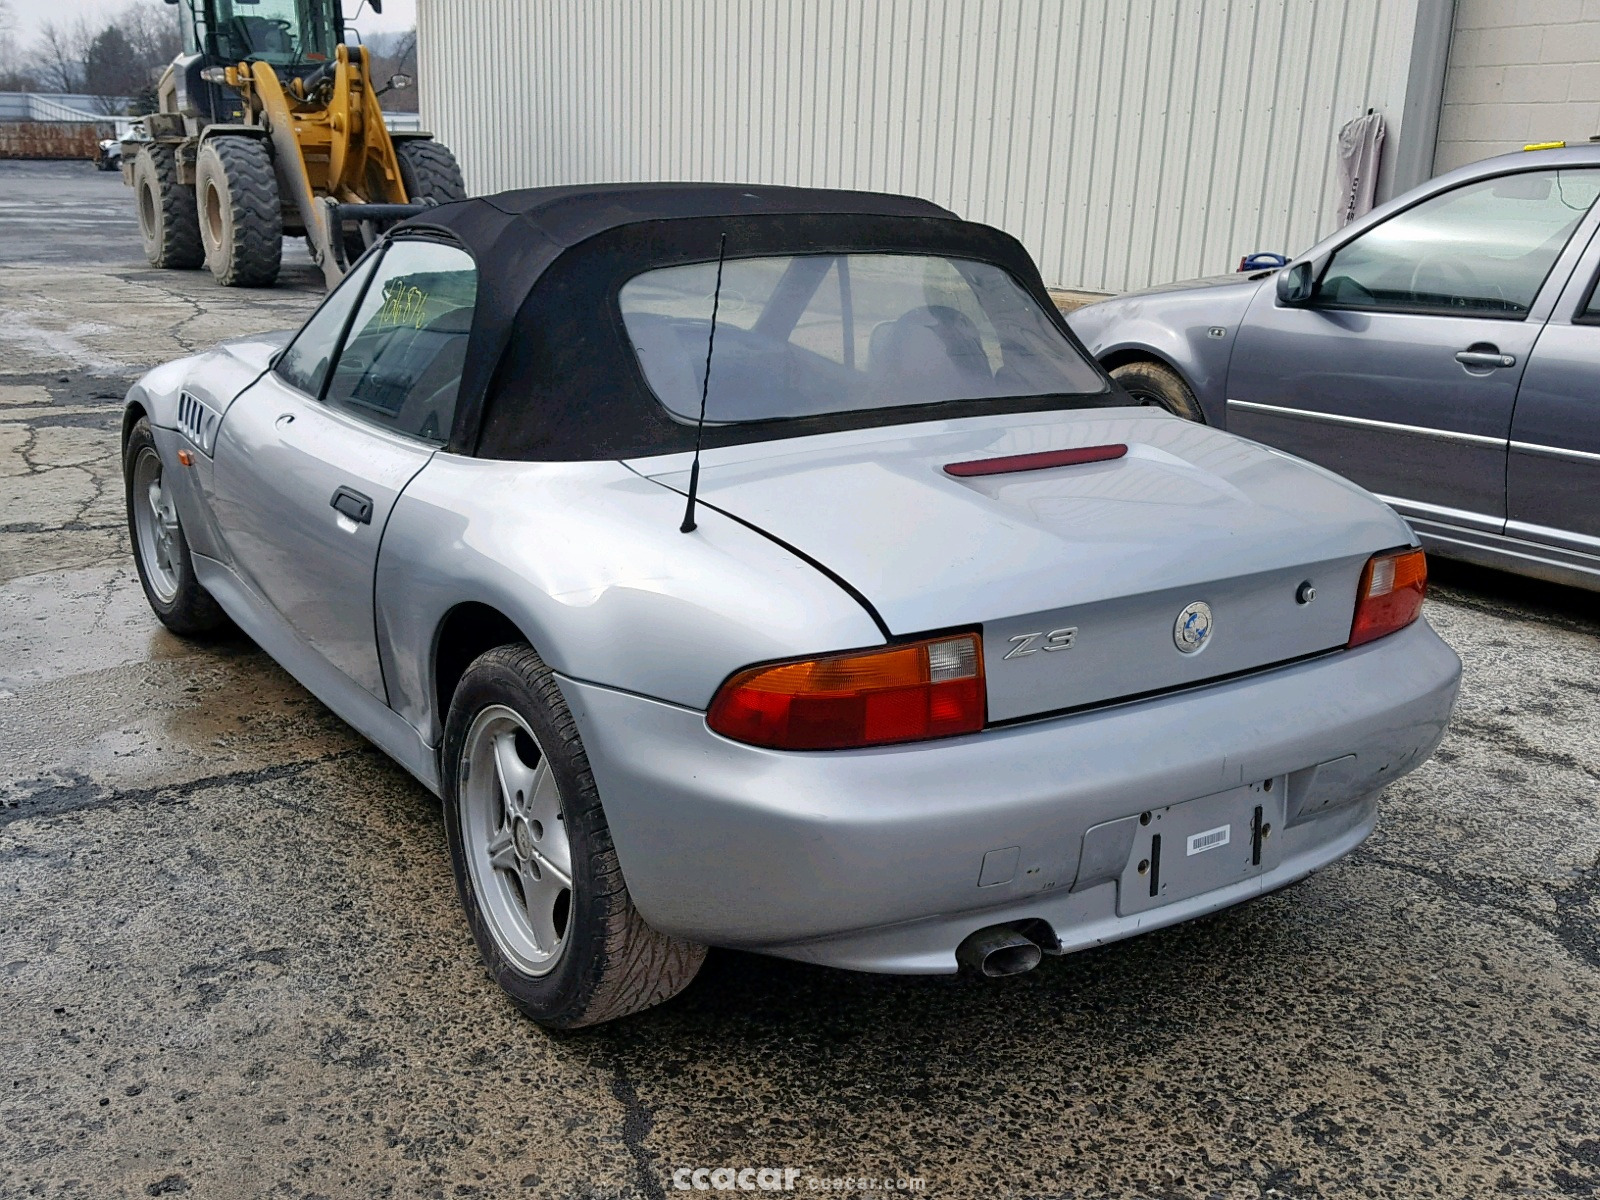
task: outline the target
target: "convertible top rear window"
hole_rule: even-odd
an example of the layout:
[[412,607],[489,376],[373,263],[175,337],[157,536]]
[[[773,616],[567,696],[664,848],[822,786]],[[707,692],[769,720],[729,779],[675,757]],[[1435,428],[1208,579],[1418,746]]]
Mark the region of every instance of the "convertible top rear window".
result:
[[[706,420],[726,424],[953,402],[1091,393],[1103,388],[1098,373],[1005,270],[989,263],[931,254],[844,253],[739,258],[724,264]],[[620,289],[619,303],[629,339],[650,389],[677,419],[697,419],[704,380],[717,263],[701,262],[646,270]]]
[[[476,262],[479,279],[449,449],[485,458],[551,462],[633,458],[849,430],[1004,413],[1117,406],[1128,402],[1088,358],[1054,307],[1031,259],[1015,238],[913,197],[739,184],[657,183],[534,189],[438,206],[399,226],[459,243]],[[726,245],[728,320],[748,384],[755,364],[773,352],[798,364],[768,396],[741,401],[736,359],[728,355],[726,404],[718,382],[728,344],[720,331],[712,378],[721,414],[700,435],[695,421],[716,259]],[[896,393],[868,376],[892,355],[912,377]],[[659,395],[639,357],[652,334],[663,372]],[[829,374],[843,381],[836,396],[818,394]],[[902,272],[879,282],[878,265]],[[627,318],[618,299],[627,288]],[[971,354],[973,330],[982,356]]]

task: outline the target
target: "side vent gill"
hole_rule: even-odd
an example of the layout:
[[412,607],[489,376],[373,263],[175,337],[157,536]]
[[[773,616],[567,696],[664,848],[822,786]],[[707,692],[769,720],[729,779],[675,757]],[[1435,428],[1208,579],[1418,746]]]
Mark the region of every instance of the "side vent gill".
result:
[[197,398],[185,391],[179,396],[177,423],[179,431],[207,456],[212,456],[216,433],[221,420],[219,414]]

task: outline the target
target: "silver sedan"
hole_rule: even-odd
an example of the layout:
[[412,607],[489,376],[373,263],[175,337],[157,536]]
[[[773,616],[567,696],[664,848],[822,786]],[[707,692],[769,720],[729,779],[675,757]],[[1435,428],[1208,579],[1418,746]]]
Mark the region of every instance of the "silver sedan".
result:
[[156,616],[186,637],[238,626],[341,716],[442,797],[458,889],[485,964],[523,1011],[553,1027],[601,1022],[666,1000],[690,982],[710,944],[875,972],[1013,974],[1054,955],[1180,921],[1278,889],[1347,853],[1372,831],[1383,786],[1425,761],[1441,738],[1457,690],[1460,663],[1420,617],[1427,565],[1407,525],[1357,486],[1280,453],[1131,402],[1070,335],[1017,242],[918,199],[706,184],[526,191],[443,206],[395,228],[295,333],[233,342],[153,370],[129,392],[124,430],[128,509],[139,573]]
[[1282,269],[1179,283],[1078,309],[1069,322],[1098,359],[1135,397],[1306,457],[1369,487],[1406,517],[1430,552],[1600,591],[1600,408],[1593,395],[1600,350],[1600,146],[1499,156],[1452,171],[1399,196],[1316,245]]

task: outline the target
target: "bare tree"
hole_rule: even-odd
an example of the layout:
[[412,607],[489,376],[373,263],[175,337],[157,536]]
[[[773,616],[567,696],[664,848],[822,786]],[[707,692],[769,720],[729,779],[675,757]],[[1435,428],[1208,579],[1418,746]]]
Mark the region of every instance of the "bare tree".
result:
[[10,0],[0,0],[0,91],[22,91],[31,90],[33,83],[32,77],[25,69],[19,58],[16,34],[16,20]]
[[15,42],[16,20],[9,0],[0,0],[0,72],[7,72],[15,69]]
[[69,93],[77,91],[82,84],[87,47],[93,36],[86,21],[81,19],[72,26],[47,21],[41,27],[34,51],[40,88],[47,92]]
[[144,2],[130,4],[121,11],[116,22],[132,49],[134,56],[145,68],[158,74],[180,53],[182,38],[175,8],[155,0],[144,0]]

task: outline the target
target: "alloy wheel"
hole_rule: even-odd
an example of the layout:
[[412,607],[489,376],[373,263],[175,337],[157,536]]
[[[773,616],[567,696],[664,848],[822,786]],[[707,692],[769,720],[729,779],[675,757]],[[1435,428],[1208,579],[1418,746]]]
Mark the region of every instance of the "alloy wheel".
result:
[[458,799],[462,840],[475,891],[492,936],[504,957],[527,975],[544,975],[556,965],[567,943],[573,895],[572,857],[560,790],[547,758],[527,722],[513,708],[494,704],[478,713],[464,741]]
[[141,449],[135,464],[133,490],[133,514],[139,554],[151,589],[163,605],[171,604],[179,593],[179,557],[177,547],[179,520],[172,498],[165,488],[162,463],[156,450],[148,445]]

